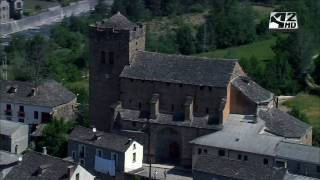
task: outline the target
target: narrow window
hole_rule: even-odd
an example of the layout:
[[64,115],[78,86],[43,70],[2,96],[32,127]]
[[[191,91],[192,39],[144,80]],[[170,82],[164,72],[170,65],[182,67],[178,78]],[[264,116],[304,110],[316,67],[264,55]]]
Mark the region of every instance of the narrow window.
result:
[[72,157],[74,161],[76,158],[76,152],[74,151],[72,151]]
[[166,86],[170,86],[170,83],[166,83]]
[[204,87],[202,86],[200,86],[200,90],[203,90]]
[[115,166],[118,167],[118,154],[114,152],[112,152],[111,155],[111,160],[115,160]]
[[129,99],[129,104],[133,103],[132,102],[132,99]]
[[140,111],[141,107],[142,109],[142,105],[140,101],[138,105]]
[[19,122],[24,123],[24,119],[19,119]]
[[136,127],[136,122],[132,122],[132,126],[135,127]]
[[263,163],[264,165],[268,165],[268,159],[266,158],[264,158]]
[[78,172],[76,175],[76,180],[80,180],[80,176]]
[[106,62],[106,55],[105,51],[102,51],[100,54],[100,62],[101,64],[105,64]]
[[20,112],[24,112],[24,106],[19,106],[19,110]]
[[109,52],[109,64],[112,65],[114,64],[114,52]]
[[133,162],[136,162],[136,153],[133,153]]
[[238,154],[238,160],[241,160],[242,159],[242,155],[240,154]]
[[183,85],[181,84],[179,84],[179,87],[183,87]]
[[9,104],[7,104],[6,107],[7,110],[11,110],[11,105]]
[[96,152],[96,156],[101,157],[102,157],[102,150],[101,149],[97,149]]
[[84,166],[85,164],[85,163],[84,159],[80,159],[80,165]]
[[206,113],[209,114],[209,108],[206,108]]
[[137,149],[136,148],[136,144],[133,144],[133,150]]
[[212,91],[212,87],[209,87],[209,91]]
[[245,155],[244,157],[244,161],[248,161],[248,157]]
[[220,149],[218,152],[218,155],[221,156],[225,156],[225,150]]
[[204,154],[207,154],[207,149],[204,149]]
[[200,148],[198,148],[198,154],[201,154],[202,153],[202,149]]
[[34,111],[34,119],[38,119],[39,118],[39,114],[38,111]]
[[172,113],[174,110],[174,105],[172,103],[171,108]]
[[317,166],[317,172],[320,173],[320,166]]

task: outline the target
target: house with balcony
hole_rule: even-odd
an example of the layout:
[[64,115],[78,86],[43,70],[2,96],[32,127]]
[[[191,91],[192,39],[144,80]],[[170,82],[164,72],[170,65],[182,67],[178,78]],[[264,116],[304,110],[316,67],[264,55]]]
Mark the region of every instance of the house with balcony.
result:
[[13,122],[5,120],[0,120],[0,150],[6,151],[12,153],[19,154],[26,150],[28,148],[29,136],[28,137],[29,129],[28,125],[23,124],[21,123]]
[[1,80],[0,83],[0,118],[15,122],[19,122],[27,124],[33,126],[43,123],[47,123],[51,121],[54,117],[59,118],[63,118],[67,120],[71,120],[74,118],[77,101],[76,95],[75,95],[67,89],[57,82],[53,80],[47,80],[43,81],[36,85],[32,82],[10,81],[5,81]]
[[68,154],[74,161],[79,163],[91,172],[93,172],[99,177],[103,179],[107,179],[112,177],[116,179],[123,179],[127,178],[126,173],[138,170],[142,168],[143,156],[143,146],[134,140],[130,139],[126,137],[115,134],[98,131],[94,128],[92,129],[76,126],[72,132],[69,137],[68,146]]

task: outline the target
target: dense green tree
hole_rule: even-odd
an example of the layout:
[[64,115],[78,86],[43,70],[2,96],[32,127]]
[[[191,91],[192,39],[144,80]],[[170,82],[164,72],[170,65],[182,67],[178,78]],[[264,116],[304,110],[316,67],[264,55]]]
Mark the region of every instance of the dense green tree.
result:
[[176,34],[177,36],[176,41],[177,39],[177,43],[180,53],[188,55],[195,53],[195,40],[193,36],[191,27],[188,25],[185,24],[178,28]]
[[[252,8],[248,3],[244,3],[240,4],[237,0],[223,0],[221,1],[215,1],[211,2],[211,10],[208,16],[206,21],[206,25],[208,30],[208,37],[212,43],[217,43],[215,44],[210,44],[210,46],[215,46],[219,48],[223,48],[247,43],[253,41],[255,37],[255,31],[254,14]],[[211,39],[215,38],[215,40]]]
[[315,82],[319,85],[320,85],[320,55],[318,55],[318,58],[316,58],[314,63],[315,65],[314,71],[313,71],[312,75]]
[[47,124],[43,130],[43,141],[40,141],[36,146],[36,147],[38,151],[42,149],[42,147],[46,147],[48,151],[48,154],[55,156],[62,157],[66,157],[67,155],[67,148],[68,150],[67,143],[68,145],[67,139],[68,135],[72,129],[73,125],[71,121],[67,121],[63,119],[54,119],[48,124]]
[[42,36],[41,35],[37,35],[32,39],[28,40],[26,44],[26,51],[25,64],[29,74],[32,80],[35,84],[36,87],[40,81],[48,75],[47,70],[46,54],[47,50],[48,44],[47,40]]
[[112,14],[114,14],[118,12],[120,12],[126,16],[134,20],[139,20],[147,18],[149,15],[149,13],[146,8],[144,0],[134,0],[130,1],[124,0],[118,0],[114,2],[112,6]]

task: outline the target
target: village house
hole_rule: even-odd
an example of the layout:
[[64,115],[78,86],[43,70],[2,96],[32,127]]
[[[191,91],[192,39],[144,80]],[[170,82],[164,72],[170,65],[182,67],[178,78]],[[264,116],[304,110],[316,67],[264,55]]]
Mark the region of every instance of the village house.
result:
[[89,172],[84,168],[81,165],[52,156],[46,154],[46,152],[42,153],[42,154],[37,152],[31,151],[27,151],[23,156],[20,162],[12,168],[9,172],[5,177],[4,180],[32,179],[52,179],[56,180],[60,179],[69,180],[94,180],[95,176]]
[[9,81],[0,81],[0,118],[15,122],[19,122],[27,124],[31,127],[42,123],[46,123],[50,122],[54,118],[63,118],[66,120],[72,120],[74,117],[77,104],[77,99],[75,95],[67,89],[60,84],[53,80],[46,80],[35,86],[33,82]]
[[4,120],[0,120],[0,150],[7,151],[12,153],[19,154],[26,150],[28,148],[29,138],[29,129],[28,125],[27,125],[20,123]]
[[107,178],[114,177],[117,179],[123,179],[126,177],[126,173],[137,170],[142,168],[143,158],[143,146],[137,142],[131,139],[115,134],[98,131],[94,128],[94,129],[85,128],[80,126],[76,126],[69,136],[68,147],[68,154],[74,161],[79,163],[84,167],[90,171],[95,173],[98,177],[102,177]]

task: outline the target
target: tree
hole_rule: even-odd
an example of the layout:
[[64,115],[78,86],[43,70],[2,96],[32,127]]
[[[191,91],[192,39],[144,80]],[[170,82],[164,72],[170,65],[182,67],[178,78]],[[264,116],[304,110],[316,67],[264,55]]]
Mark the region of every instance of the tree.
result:
[[187,55],[195,53],[195,40],[193,36],[191,27],[188,25],[185,24],[183,25],[177,29],[176,36],[177,34],[177,43],[179,50],[181,54],[185,54]]
[[49,154],[52,155],[60,157],[66,157],[67,155],[67,148],[68,150],[67,143],[67,139],[68,135],[73,127],[73,125],[71,121],[67,121],[63,119],[54,119],[48,124],[47,124],[43,130],[43,141],[40,141],[37,145],[36,149],[41,151],[42,147],[46,147],[48,151]]
[[[219,1],[211,1],[211,10],[206,20],[206,24],[208,32],[208,36],[211,42],[216,44],[209,46],[215,46],[215,45],[219,48],[224,48],[237,45],[248,43],[253,41],[255,37],[255,31],[254,14],[252,8],[249,3],[244,3],[240,4],[237,0],[223,0]],[[216,40],[212,40],[213,37]]]
[[314,62],[315,66],[313,73],[312,73],[314,81],[319,85],[320,85],[320,55],[318,55],[318,59],[317,57]]
[[41,35],[37,35],[32,39],[28,41],[27,40],[26,53],[26,64],[27,68],[31,75],[31,79],[32,79],[35,85],[35,87],[38,85],[40,80],[48,75],[47,72],[46,56],[45,58],[48,43],[47,42]]
[[118,12],[120,12],[124,15],[129,17],[131,19],[135,20],[139,20],[147,18],[149,13],[148,12],[145,6],[145,4],[144,0],[134,0],[130,1],[124,0],[118,0],[114,2],[111,9],[112,9],[112,14],[114,14]]

